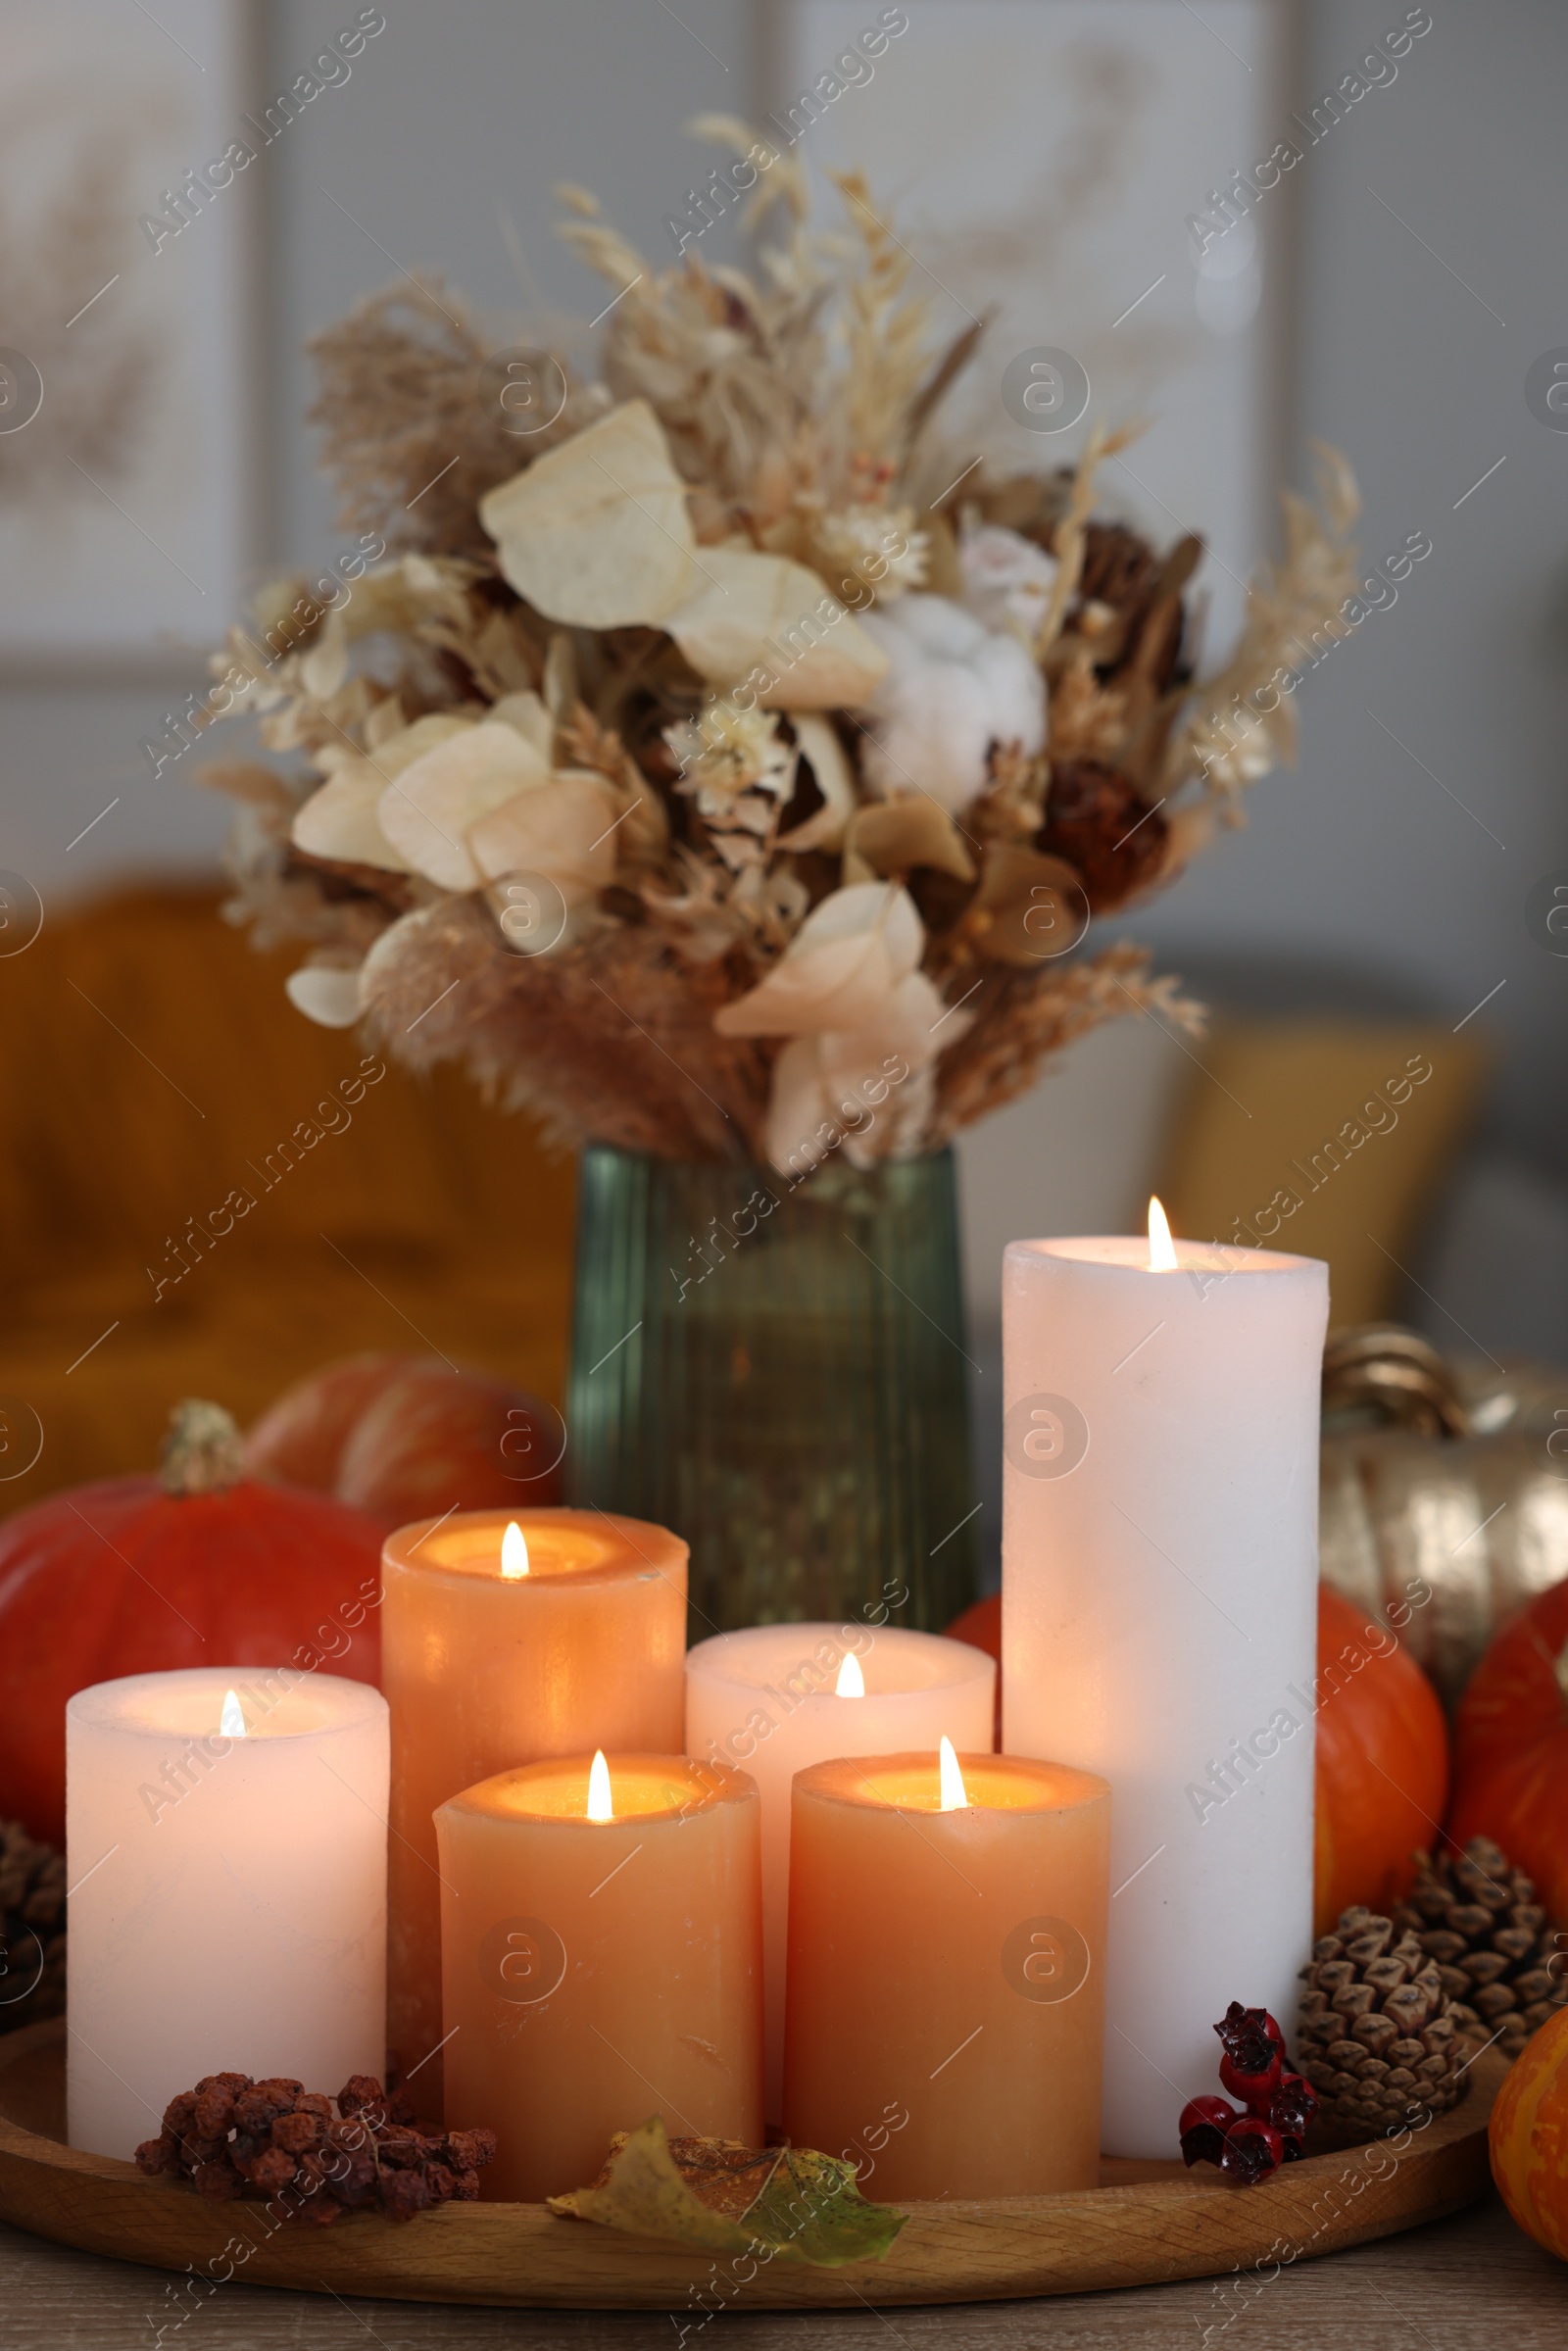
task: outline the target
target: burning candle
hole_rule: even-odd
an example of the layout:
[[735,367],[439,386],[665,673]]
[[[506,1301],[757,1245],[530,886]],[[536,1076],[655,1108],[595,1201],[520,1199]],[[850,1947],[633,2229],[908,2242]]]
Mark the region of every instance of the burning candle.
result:
[[453,1797],[436,1812],[441,1877],[447,2117],[455,2126],[495,2128],[501,2152],[482,2178],[485,2196],[532,2201],[593,2180],[615,2133],[661,2112],[670,2133],[727,2136],[761,2145],[761,1995],[758,1789],[745,1774],[666,1754],[599,1754],[505,1772]]
[[421,2065],[420,2091],[426,2110],[441,2110],[440,1888],[433,1814],[446,1799],[509,1767],[604,1746],[646,1752],[680,1750],[688,1546],[662,1528],[594,1511],[535,1510],[510,1520],[502,1513],[459,1514],[403,1528],[390,1538],[383,1553],[382,1680],[392,1713],[392,1771],[389,1858],[388,2037],[406,2073]]
[[1327,1316],[1327,1269],[1321,1262],[1256,1249],[1174,1243],[1154,1201],[1148,1237],[1015,1241],[1004,1259],[1004,1743],[1010,1753],[1063,1752],[1109,1780],[1115,1794],[1106,2018],[1105,2148],[1115,2156],[1169,2157],[1181,2101],[1213,2086],[1212,2022],[1233,1998],[1288,2014],[1311,1932],[1313,1744],[1309,1692],[1315,1668],[1317,1461],[1321,1350]]
[[689,1753],[746,1769],[760,1791],[768,2116],[775,2121],[782,2115],[785,1956],[792,1780],[802,1768],[838,1756],[874,1754],[932,1747],[946,1730],[967,1750],[992,1744],[995,1670],[993,1660],[967,1644],[917,1632],[821,1624],[782,1624],[718,1635],[694,1646],[686,1661],[686,1745]]
[[1102,1779],[1064,1766],[986,1753],[956,1754],[945,1739],[939,1750],[821,1762],[794,1779],[783,2121],[791,2139],[856,2161],[864,2192],[893,2199],[1013,2195],[1091,2187],[1098,2183],[1110,1793]]
[[217,2070],[286,2076],[331,2092],[354,2072],[379,2074],[384,2063],[388,1720],[385,1699],[367,1684],[319,1674],[207,1667],[119,1679],[78,1691],[67,1704],[68,2026],[68,2126],[71,2145],[123,2158],[158,2130],[168,2101]]

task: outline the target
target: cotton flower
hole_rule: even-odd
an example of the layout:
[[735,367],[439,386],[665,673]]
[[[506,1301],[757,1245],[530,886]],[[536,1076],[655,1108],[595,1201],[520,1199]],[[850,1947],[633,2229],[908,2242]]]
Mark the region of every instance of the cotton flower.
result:
[[1009,630],[1032,645],[1045,615],[1057,574],[1056,560],[1017,532],[999,525],[984,525],[965,531],[959,539],[958,556],[964,609],[990,630]]
[[992,631],[955,602],[934,595],[907,595],[890,612],[868,612],[862,624],[889,658],[888,671],[865,705],[873,738],[864,750],[863,772],[872,790],[885,799],[924,791],[951,812],[961,810],[986,785],[991,745],[1018,741],[1027,757],[1039,752],[1045,742],[1046,683],[1029,650],[1013,634]]

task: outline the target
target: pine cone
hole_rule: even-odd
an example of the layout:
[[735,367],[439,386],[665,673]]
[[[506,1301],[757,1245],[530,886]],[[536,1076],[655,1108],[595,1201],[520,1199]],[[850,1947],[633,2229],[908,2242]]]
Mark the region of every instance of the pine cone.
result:
[[1416,2113],[1446,2111],[1464,2095],[1470,2083],[1462,2069],[1470,2055],[1435,1961],[1425,1954],[1413,1933],[1398,1934],[1392,1920],[1358,1906],[1344,1911],[1333,1934],[1318,1938],[1306,1969],[1297,2035],[1298,2064],[1320,2097],[1322,2121],[1368,2137],[1391,2124],[1407,2124]]
[[1167,825],[1163,813],[1150,806],[1126,776],[1093,759],[1053,760],[1045,822],[1035,841],[1041,851],[1067,860],[1080,874],[1091,909],[1098,913],[1114,906],[1159,869],[1165,856]]
[[1534,1884],[1492,1840],[1477,1836],[1462,1851],[1417,1856],[1417,1876],[1406,1902],[1394,1910],[1396,1928],[1415,1934],[1423,1952],[1436,1963],[1444,1990],[1455,2004],[1455,2023],[1471,2047],[1492,2041],[1510,2061],[1556,2007],[1568,2002],[1568,1983],[1549,1966],[1557,1947],[1546,1911],[1536,1901]]
[[1078,591],[1081,600],[1102,603],[1123,613],[1141,605],[1154,573],[1157,561],[1154,549],[1140,535],[1122,524],[1092,519],[1086,524],[1084,554]]
[[65,2006],[66,1923],[64,1857],[49,1846],[33,1839],[18,1821],[0,1821],[0,2033],[63,2014]]

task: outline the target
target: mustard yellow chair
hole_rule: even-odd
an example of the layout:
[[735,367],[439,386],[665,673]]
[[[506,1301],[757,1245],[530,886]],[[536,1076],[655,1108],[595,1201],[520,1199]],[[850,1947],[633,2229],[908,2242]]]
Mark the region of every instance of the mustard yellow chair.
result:
[[1303,1017],[1260,1020],[1220,1016],[1196,1058],[1164,1155],[1159,1188],[1175,1230],[1183,1236],[1321,1257],[1329,1264],[1332,1321],[1349,1323],[1387,1319],[1403,1299],[1428,1212],[1472,1118],[1492,1055],[1484,1041],[1430,1021]]
[[[300,952],[260,954],[220,918],[213,890],[131,888],[49,921],[27,951],[0,961],[0,1228],[7,1238],[0,1272],[0,1512],[81,1479],[152,1465],[171,1402],[187,1394],[211,1396],[248,1421],[290,1380],[334,1354],[368,1347],[433,1351],[562,1397],[569,1308],[574,1166],[545,1153],[527,1122],[496,1113],[455,1070],[419,1082],[367,1054],[356,1033],[314,1027],[287,1004],[281,983]],[[42,1452],[18,1475],[42,1424]]]

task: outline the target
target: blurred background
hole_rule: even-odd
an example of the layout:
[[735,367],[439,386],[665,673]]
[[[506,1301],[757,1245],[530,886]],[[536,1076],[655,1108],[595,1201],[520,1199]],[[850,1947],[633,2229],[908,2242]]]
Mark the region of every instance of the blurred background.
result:
[[[540,323],[598,313],[604,290],[553,236],[557,182],[586,184],[652,268],[667,267],[715,154],[686,130],[702,112],[783,120],[847,39],[879,21],[892,32],[873,76],[819,106],[801,133],[816,174],[862,164],[951,310],[996,313],[972,393],[976,425],[1024,463],[1067,463],[1087,426],[1040,444],[1001,409],[1002,370],[1027,346],[1068,348],[1091,379],[1090,416],[1149,420],[1102,500],[1159,543],[1202,531],[1209,662],[1235,632],[1246,575],[1279,544],[1278,487],[1308,485],[1314,439],[1343,451],[1362,486],[1367,567],[1420,537],[1432,551],[1299,687],[1300,760],[1250,795],[1250,816],[1170,894],[1103,927],[1147,943],[1216,1013],[1205,1049],[1140,1014],[1102,1030],[1024,1101],[959,1143],[980,1460],[993,1460],[1000,1247],[1014,1234],[1129,1229],[1158,1182],[1182,1233],[1229,1238],[1386,1079],[1419,1058],[1433,1074],[1308,1200],[1289,1244],[1330,1256],[1338,1321],[1398,1313],[1458,1354],[1568,1354],[1568,964],[1544,918],[1568,860],[1561,773],[1568,717],[1568,422],[1545,400],[1563,322],[1561,90],[1568,85],[1568,15],[1545,0],[1428,13],[1325,0],[907,0],[896,10],[813,0],[383,0],[373,9],[235,0],[5,0],[0,330],[0,836],[11,950],[0,961],[7,1389],[30,1403],[51,1442],[5,1501],[147,1458],[172,1395],[217,1384],[245,1415],[309,1364],[350,1346],[434,1347],[560,1394],[569,1282],[571,1173],[453,1083],[424,1091],[393,1072],[290,1184],[286,1215],[204,1252],[180,1237],[359,1056],[353,1039],[310,1028],[283,1004],[277,971],[213,920],[228,804],[202,790],[174,724],[214,644],[261,581],[343,555],[331,493],[315,469],[307,339],[402,272],[434,272],[495,318],[498,350]],[[274,106],[333,36],[361,27],[351,65],[291,113]],[[257,162],[198,202],[180,175],[243,138]],[[704,230],[704,257],[737,250],[733,212]],[[1256,168],[1285,140],[1300,158],[1274,185]],[[49,394],[19,430],[28,378],[32,359]]]

